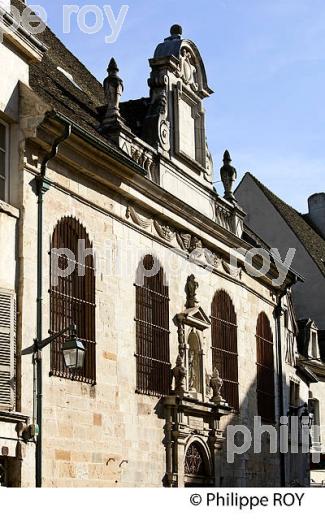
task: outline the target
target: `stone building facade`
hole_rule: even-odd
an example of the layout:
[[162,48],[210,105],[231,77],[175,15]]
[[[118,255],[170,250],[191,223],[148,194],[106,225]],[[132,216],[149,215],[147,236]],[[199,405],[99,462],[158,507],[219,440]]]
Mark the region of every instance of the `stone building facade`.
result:
[[[243,223],[245,215],[231,192],[236,175],[227,151],[221,173],[225,191],[224,197],[213,189],[213,163],[205,135],[204,99],[212,94],[200,53],[193,42],[182,37],[182,28],[173,25],[170,36],[158,45],[150,62],[149,97],[122,103],[123,84],[116,62],[112,58],[103,87],[47,28],[33,43],[33,57],[21,55],[21,46],[0,45],[5,63],[19,62],[1,95],[1,120],[10,133],[10,155],[13,161],[6,178],[8,189],[1,205],[1,247],[7,252],[6,265],[1,264],[1,299],[8,290],[16,300],[17,312],[12,311],[9,329],[13,336],[16,316],[16,339],[2,351],[12,353],[13,384],[2,386],[13,395],[9,404],[3,400],[0,415],[2,454],[0,458],[2,481],[5,485],[35,486],[35,444],[39,446],[33,363],[27,349],[35,337],[40,340],[76,322],[80,338],[87,347],[85,365],[81,370],[70,370],[63,364],[63,337],[42,351],[42,486],[148,486],[246,486],[309,485],[309,454],[282,455],[277,447],[271,454],[268,436],[263,437],[259,454],[251,448],[230,461],[232,449],[226,432],[239,425],[253,432],[254,416],[261,416],[263,425],[279,431],[280,417],[287,415],[290,379],[299,382],[298,403],[307,402],[310,379],[285,360],[287,336],[292,337],[291,356],[297,355],[294,315],[290,306],[290,288],[299,277],[289,270],[278,285],[279,265],[272,259],[267,272],[256,277],[244,259],[248,250],[267,246]],[[16,99],[16,112],[11,114],[9,99]],[[258,254],[251,267],[260,270]],[[14,0],[14,7],[24,9],[24,3]]]

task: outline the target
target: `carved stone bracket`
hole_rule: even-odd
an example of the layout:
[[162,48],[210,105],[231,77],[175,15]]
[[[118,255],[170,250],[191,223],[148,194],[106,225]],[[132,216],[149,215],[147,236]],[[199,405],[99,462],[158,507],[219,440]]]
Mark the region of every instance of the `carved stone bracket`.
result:
[[139,145],[132,143],[127,143],[126,141],[122,144],[121,148],[129,157],[146,171],[150,179],[155,180],[155,174],[156,176],[154,157],[152,153]]

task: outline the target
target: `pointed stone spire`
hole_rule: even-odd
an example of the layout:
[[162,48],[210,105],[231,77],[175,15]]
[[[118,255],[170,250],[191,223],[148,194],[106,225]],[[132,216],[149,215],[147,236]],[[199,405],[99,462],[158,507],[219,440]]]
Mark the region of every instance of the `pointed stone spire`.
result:
[[237,173],[235,168],[231,164],[232,160],[230,154],[228,150],[225,150],[223,158],[223,165],[220,170],[220,174],[223,185],[225,190],[224,197],[231,202],[235,202],[235,198],[232,191],[234,182],[237,178]]
[[104,88],[105,96],[107,104],[107,110],[105,118],[106,125],[110,121],[117,120],[120,115],[119,105],[121,96],[123,92],[124,88],[122,79],[118,75],[119,69],[116,62],[114,58],[111,58],[107,69],[108,75],[104,81]]

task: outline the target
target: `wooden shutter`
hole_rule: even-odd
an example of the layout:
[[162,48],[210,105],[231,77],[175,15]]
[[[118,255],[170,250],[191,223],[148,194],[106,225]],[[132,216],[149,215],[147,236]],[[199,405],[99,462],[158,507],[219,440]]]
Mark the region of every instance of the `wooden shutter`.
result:
[[15,393],[15,370],[16,316],[15,294],[0,289],[0,410],[10,411],[14,409]]

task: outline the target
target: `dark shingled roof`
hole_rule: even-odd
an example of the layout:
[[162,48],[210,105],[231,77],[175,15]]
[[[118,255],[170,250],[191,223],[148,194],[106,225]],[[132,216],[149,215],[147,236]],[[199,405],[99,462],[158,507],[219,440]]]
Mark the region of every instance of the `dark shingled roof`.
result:
[[[103,86],[88,70],[63,44],[47,26],[45,31],[37,35],[37,39],[43,43],[48,49],[43,58],[42,62],[30,65],[30,87],[46,102],[54,109],[97,137],[101,137],[98,128],[105,111],[105,99]],[[127,125],[139,136],[139,125],[143,122],[148,102],[147,98],[121,103],[121,113]],[[21,11],[27,7],[21,0],[12,0],[12,4]],[[58,68],[62,69],[72,76],[73,82]]]
[[312,226],[307,223],[303,215],[287,204],[278,197],[272,192],[255,177],[251,173],[247,173],[255,182],[264,194],[277,210],[303,245],[325,277],[325,240],[314,230]]

